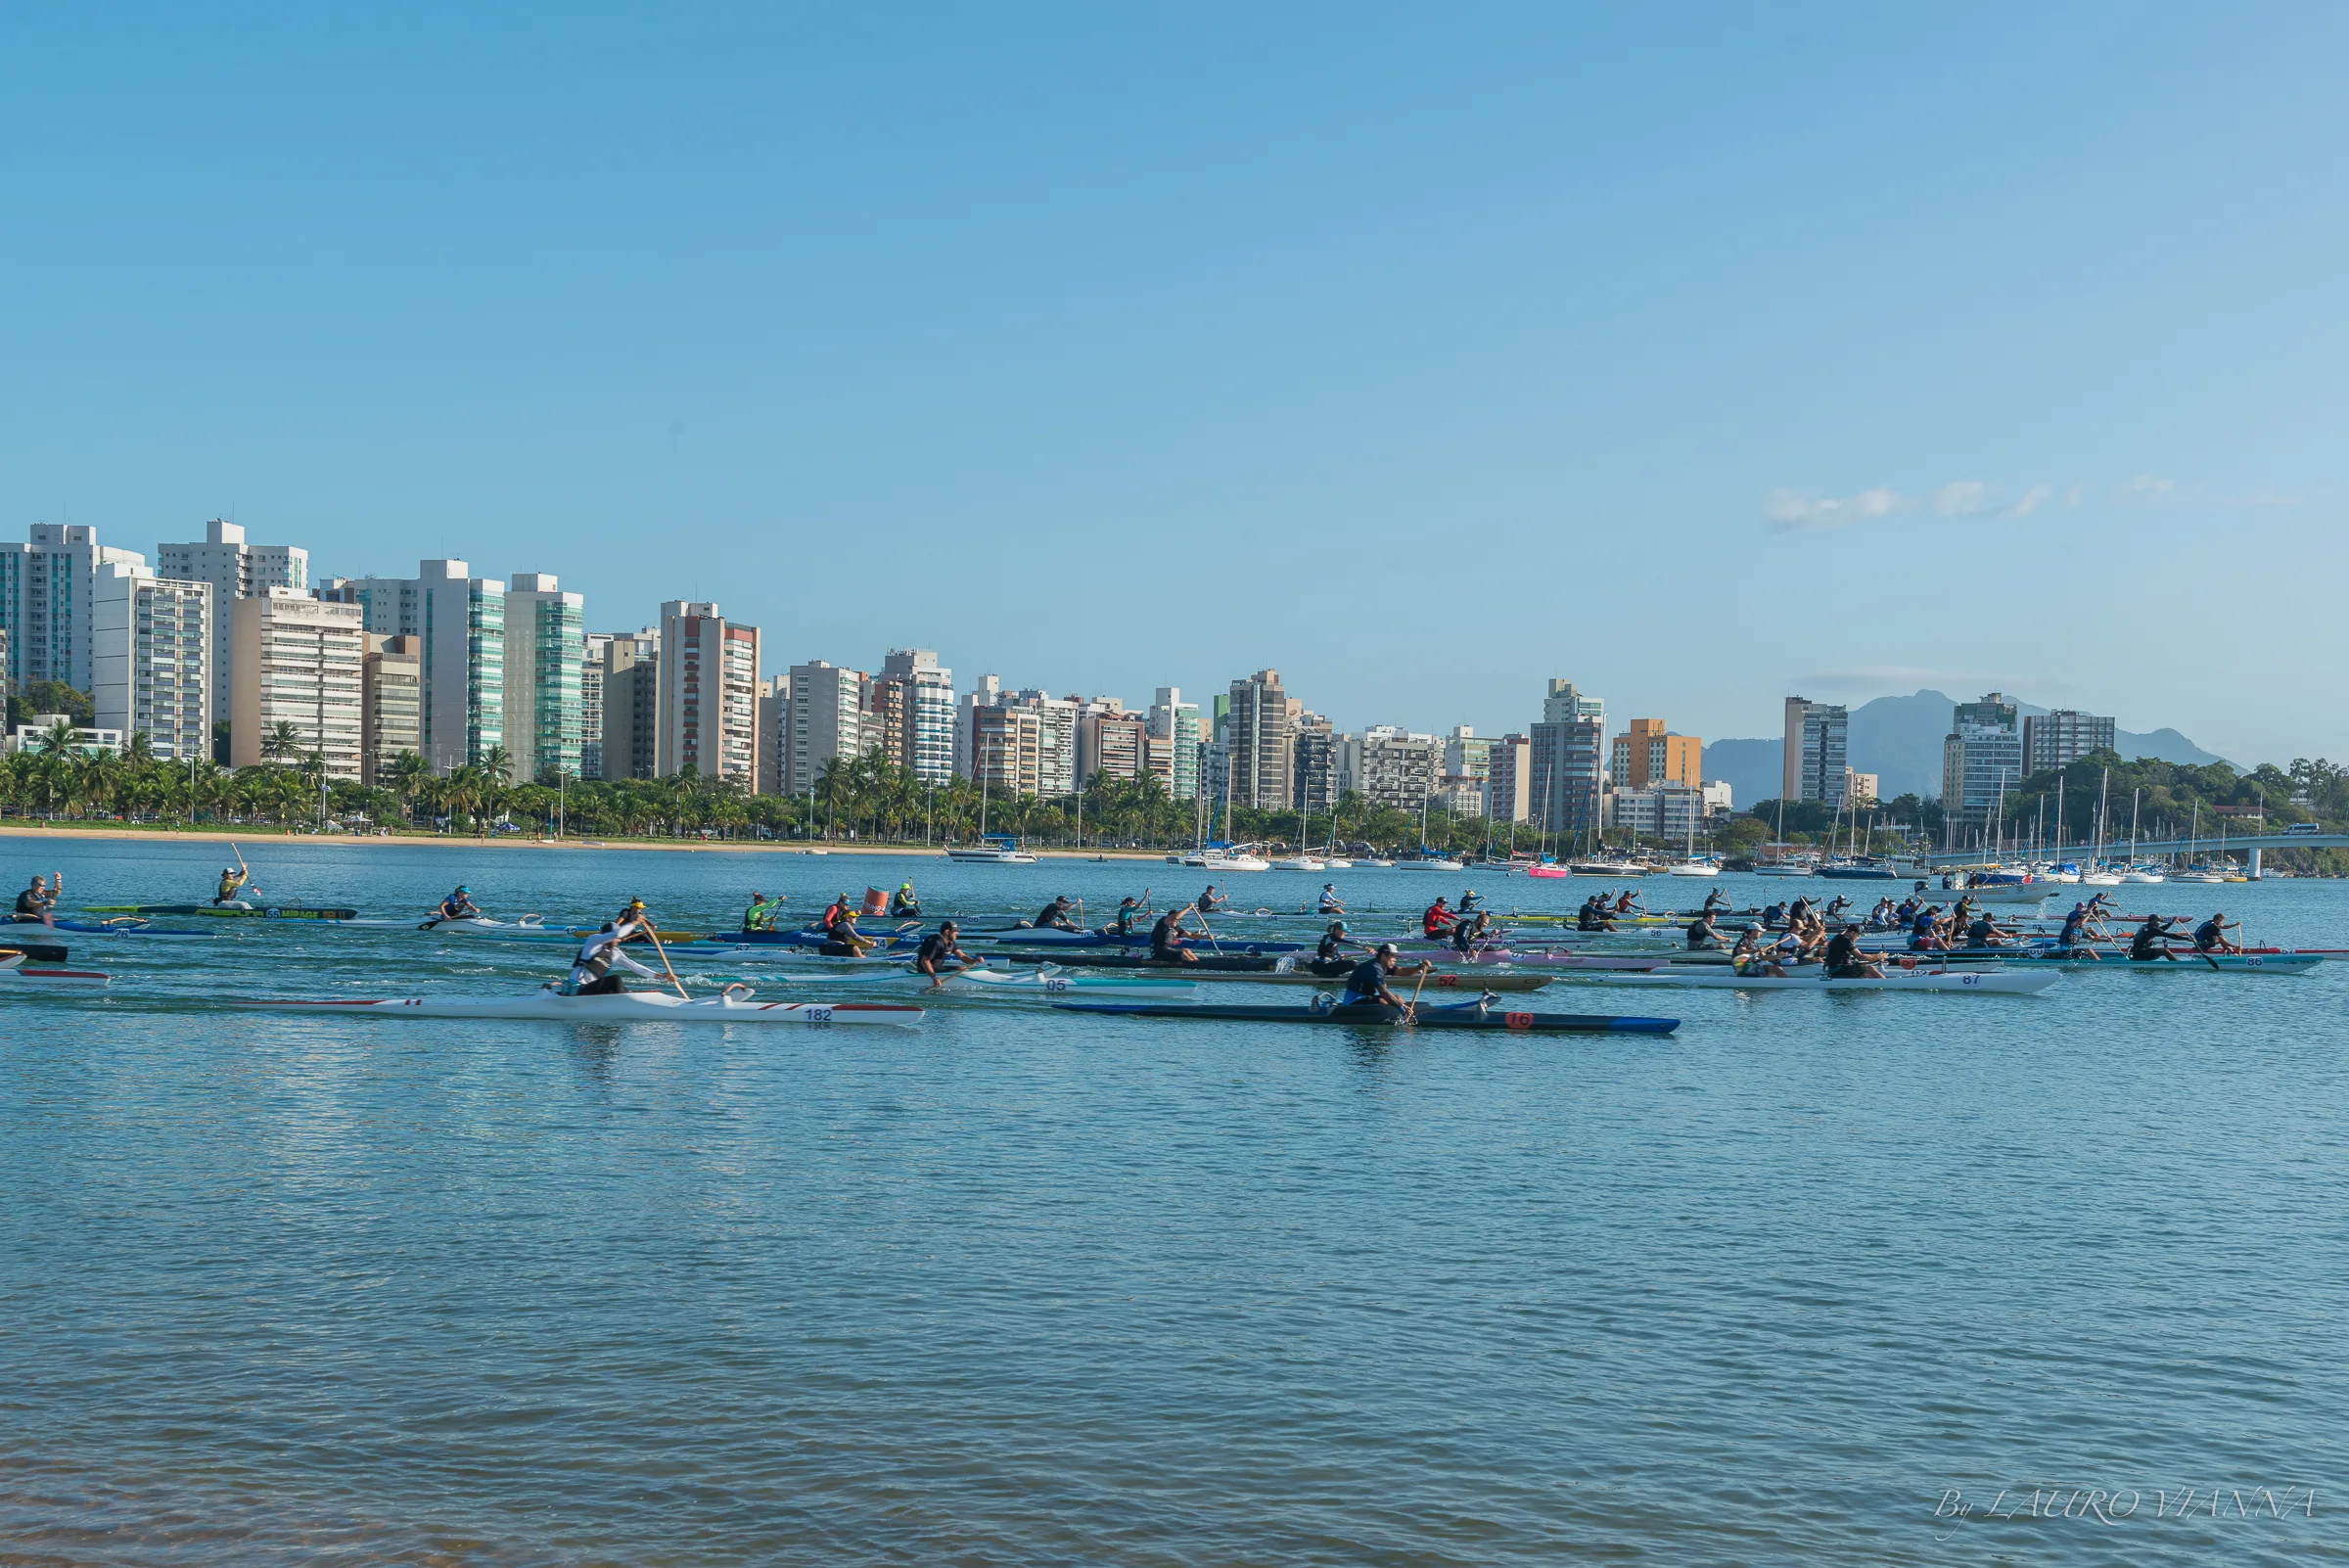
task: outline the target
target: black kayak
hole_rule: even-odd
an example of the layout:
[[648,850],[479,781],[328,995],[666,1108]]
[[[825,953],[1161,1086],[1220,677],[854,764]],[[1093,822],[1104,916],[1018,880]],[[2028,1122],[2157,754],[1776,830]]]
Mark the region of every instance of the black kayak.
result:
[[0,929],[0,952],[22,952],[28,961],[39,963],[64,963],[68,957],[68,947],[62,944],[17,940]]
[[[1518,1032],[1670,1034],[1678,1029],[1678,1019],[1515,1011],[1470,1003],[1436,1007],[1424,1005],[1417,1008],[1412,1027]],[[1404,1009],[1372,1004],[1328,1006],[1057,1003],[1056,1010],[1108,1014],[1223,1020],[1392,1026],[1404,1022]]]
[[1065,948],[1008,950],[996,947],[990,955],[1008,962],[1050,963],[1076,969],[1123,968],[1165,970],[1170,973],[1201,971],[1278,973],[1290,955],[1254,955],[1202,953],[1194,963],[1155,958],[1144,952],[1084,949],[1073,952]]

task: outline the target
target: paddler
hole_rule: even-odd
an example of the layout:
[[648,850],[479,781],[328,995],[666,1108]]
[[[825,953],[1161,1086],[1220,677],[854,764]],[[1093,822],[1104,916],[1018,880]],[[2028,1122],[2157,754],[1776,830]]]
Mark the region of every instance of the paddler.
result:
[[1438,896],[1434,902],[1423,912],[1422,921],[1423,937],[1430,941],[1443,940],[1450,935],[1456,921],[1456,916],[1448,906],[1444,896]]
[[[622,944],[644,932],[642,918],[623,918],[609,922],[584,942],[562,989],[566,994],[586,995],[624,993],[625,988],[620,976],[610,972],[616,966],[656,981],[661,977],[622,950]],[[641,902],[631,905],[641,911]]]
[[1775,930],[1785,925],[1787,921],[1787,910],[1783,901],[1772,903],[1763,909],[1760,917],[1763,927],[1768,930]]
[[1464,956],[1472,954],[1486,938],[1492,927],[1490,912],[1479,911],[1473,917],[1457,921],[1452,929],[1451,943],[1453,950]]
[[2087,939],[2088,905],[2077,901],[2073,908],[2065,917],[2055,943],[2058,951],[2070,952],[2081,946]]
[[925,938],[917,950],[914,967],[916,971],[932,978],[931,990],[943,989],[946,979],[965,970],[983,966],[984,962],[958,946],[958,924],[950,919],[942,923],[938,931]]
[[1604,894],[1598,894],[1586,900],[1578,915],[1578,930],[1586,932],[1612,932],[1616,929]]
[[15,902],[14,922],[54,925],[54,908],[63,886],[63,871],[55,873],[54,887],[37,873],[32,879],[29,887],[19,895]]
[[1129,938],[1134,934],[1134,924],[1147,910],[1135,896],[1126,896],[1121,901],[1114,920],[1100,930],[1102,935]]
[[2167,939],[2171,931],[2171,921],[2156,914],[2148,914],[2143,923],[2133,936],[2129,956],[2134,961],[2165,960],[2175,962],[2178,956],[2168,947]]
[[1881,969],[1861,954],[1861,927],[1856,923],[1849,923],[1826,945],[1823,959],[1828,979],[1883,978]]
[[1709,904],[1686,929],[1686,948],[1691,951],[1720,949],[1724,945],[1713,910]]
[[444,921],[481,918],[483,911],[470,899],[469,889],[461,884],[440,901],[438,908],[438,919]]
[[1317,913],[1324,915],[1344,915],[1347,911],[1338,896],[1333,884],[1325,882],[1319,896]]
[[[1395,944],[1387,943],[1380,945],[1370,956],[1355,967],[1349,977],[1340,1005],[1349,1008],[1377,1008],[1387,1012],[1387,1017],[1407,1013],[1408,1005],[1396,995],[1388,985],[1388,979],[1398,968],[1401,956]],[[1425,973],[1433,966],[1423,960],[1414,972]]]
[[1705,915],[1709,916],[1726,909],[1727,901],[1722,890],[1717,886],[1708,892],[1701,912]]
[[236,900],[238,895],[250,880],[249,872],[240,866],[236,868],[223,868],[212,903],[216,905],[224,905]]
[[1827,904],[1823,912],[1823,918],[1829,922],[1839,919],[1853,905],[1850,898],[1839,895]]
[[1040,910],[1028,924],[1033,929],[1048,929],[1075,932],[1080,929],[1069,913],[1075,902],[1066,895],[1058,897]]
[[1631,890],[1625,890],[1614,904],[1613,913],[1618,916],[1627,916],[1635,912],[1635,896]]
[[1887,896],[1880,899],[1869,914],[1867,923],[1870,929],[1880,931],[1891,929],[1900,922],[1891,898]]
[[1455,907],[1455,914],[1464,920],[1475,911],[1477,905],[1483,901],[1480,896],[1472,889],[1465,889]]
[[845,891],[824,911],[821,917],[821,929],[828,934],[833,933],[844,918],[853,921],[859,907]]
[[1317,976],[1332,977],[1350,972],[1357,961],[1346,955],[1345,948],[1362,946],[1351,941],[1345,921],[1339,920],[1331,923],[1317,945],[1311,971]]
[[1219,894],[1215,885],[1210,884],[1194,906],[1201,915],[1212,912],[1219,912],[1226,907],[1227,900]]
[[1968,947],[1991,948],[2004,945],[2014,934],[1997,926],[1986,912],[1982,912],[1964,928]]
[[921,914],[920,904],[911,881],[904,881],[893,896],[890,911],[891,918],[917,917]]
[[788,896],[780,896],[770,900],[758,891],[750,893],[750,901],[742,917],[741,931],[746,934],[772,932]]
[[2213,953],[2239,954],[2242,946],[2227,939],[2226,932],[2232,929],[2239,929],[2239,924],[2230,923],[2225,920],[2223,913],[2214,913],[2210,919],[2195,928],[2193,935],[2193,950],[2199,954],[2208,955]]
[[1940,935],[1940,905],[1927,903],[1911,918],[1910,946],[1911,951],[1926,951],[1935,950],[1943,946]]
[[834,957],[859,957],[880,945],[875,939],[863,937],[856,928],[857,913],[852,907],[842,912],[832,924],[823,943],[818,949],[820,955]]
[[1787,978],[1785,969],[1777,962],[1764,944],[1762,928],[1756,925],[1748,925],[1743,931],[1730,955],[1731,971],[1740,976],[1767,978]]
[[1166,963],[1196,963],[1198,957],[1182,945],[1181,917],[1192,911],[1193,905],[1186,904],[1163,914],[1154,925],[1150,937],[1152,961]]

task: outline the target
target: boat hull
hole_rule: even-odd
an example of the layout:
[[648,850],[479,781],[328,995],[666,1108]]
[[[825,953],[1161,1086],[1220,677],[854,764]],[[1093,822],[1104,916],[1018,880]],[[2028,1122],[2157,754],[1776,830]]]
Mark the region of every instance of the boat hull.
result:
[[[1489,1009],[1473,1004],[1443,1008],[1419,1007],[1409,1027],[1522,1033],[1628,1034],[1664,1035],[1678,1029],[1678,1019],[1567,1014]],[[1381,1007],[1245,1005],[1160,1006],[1152,1004],[1060,1003],[1056,1010],[1103,1015],[1179,1017],[1195,1021],[1276,1022],[1347,1026],[1389,1027],[1404,1023],[1397,1010]]]
[[724,997],[688,1000],[664,992],[643,992],[566,997],[552,992],[511,997],[434,997],[363,1000],[255,999],[236,1004],[257,1010],[329,1013],[345,1016],[425,1019],[467,1019],[577,1023],[698,1023],[827,1026],[853,1025],[918,1027],[924,1018],[920,1007],[878,1003],[764,1002]]
[[87,906],[85,913],[127,915],[207,916],[212,917],[337,922],[356,919],[358,911],[350,908],[314,908],[233,903],[228,905],[191,904],[122,906]]
[[1857,991],[1920,992],[1994,994],[2032,994],[2045,990],[2060,978],[2054,974],[2008,971],[1894,971],[1881,978],[1826,979],[1823,974],[1790,976],[1783,978],[1739,976],[1733,973],[1652,971],[1644,973],[1594,972],[1584,977],[1595,984],[1628,987],[1656,987],[1762,991]]

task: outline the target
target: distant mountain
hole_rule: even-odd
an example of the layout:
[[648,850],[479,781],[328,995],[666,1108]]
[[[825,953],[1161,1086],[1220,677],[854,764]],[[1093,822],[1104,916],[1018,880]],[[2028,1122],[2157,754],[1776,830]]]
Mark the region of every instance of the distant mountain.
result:
[[[1943,741],[1949,732],[1956,704],[1947,694],[1927,689],[1909,696],[1879,698],[1851,711],[1847,760],[1857,771],[1877,773],[1883,799],[1911,793],[1931,797],[1940,794]],[[1777,797],[1781,787],[1783,744],[1780,738],[1721,740],[1704,748],[1703,776],[1729,782],[1738,807]],[[2152,758],[2173,762],[2206,764],[2224,760],[2195,746],[2172,727],[2146,733],[2116,731],[2116,749],[2125,759]],[[2046,708],[2018,702],[2023,715],[2045,715]]]

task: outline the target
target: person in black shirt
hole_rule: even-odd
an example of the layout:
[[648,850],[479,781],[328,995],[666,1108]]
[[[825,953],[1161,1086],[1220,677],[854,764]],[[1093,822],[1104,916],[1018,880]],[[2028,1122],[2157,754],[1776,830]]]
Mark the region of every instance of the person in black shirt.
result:
[[879,945],[876,940],[862,936],[856,929],[857,911],[850,909],[839,914],[818,949],[819,955],[834,957],[860,957]]
[[17,923],[53,924],[53,910],[58,895],[62,893],[63,877],[59,871],[54,892],[43,877],[36,874],[27,889],[19,895],[15,902],[14,919]]
[[1717,950],[1724,945],[1712,909],[1709,904],[1686,929],[1686,946],[1688,950]]
[[2176,955],[2169,947],[2166,940],[2171,930],[2171,923],[2162,916],[2148,914],[2143,923],[2133,936],[2129,957],[2135,961],[2161,960],[2176,961]]
[[1969,947],[1986,948],[2004,945],[2012,934],[1997,926],[1987,913],[1981,913],[1965,927],[1965,935]]
[[1480,911],[1471,918],[1458,921],[1451,930],[1450,941],[1454,951],[1463,955],[1472,954],[1480,944],[1485,941],[1491,929],[1490,912]]
[[1312,967],[1314,975],[1329,977],[1350,973],[1357,961],[1345,955],[1347,947],[1359,945],[1351,942],[1346,924],[1342,921],[1333,921],[1317,945]]
[[1787,924],[1787,909],[1783,902],[1774,902],[1762,910],[1761,921],[1764,930],[1776,930]]
[[1079,929],[1069,917],[1068,911],[1073,907],[1073,901],[1066,896],[1060,896],[1041,909],[1030,923],[1033,929],[1052,929],[1075,932]]
[[[1396,995],[1387,983],[1399,964],[1399,949],[1392,943],[1381,945],[1372,955],[1356,967],[1348,980],[1342,1005],[1351,1008],[1373,1009],[1390,1021],[1398,1015],[1408,1017],[1408,1005]],[[1417,971],[1424,972],[1432,966],[1423,961]]]
[[938,931],[925,938],[917,950],[915,971],[932,977],[931,990],[941,989],[949,975],[980,966],[982,962],[959,947],[957,923],[949,920],[943,923]]
[[1198,957],[1182,945],[1181,917],[1191,911],[1192,905],[1186,904],[1162,915],[1151,930],[1151,956],[1157,962],[1195,963]]
[[1823,961],[1828,979],[1882,978],[1882,971],[1862,955],[1860,944],[1861,927],[1856,923],[1846,925],[1826,945]]
[[1195,906],[1199,913],[1217,912],[1222,909],[1227,901],[1219,895],[1215,886],[1210,884]]

